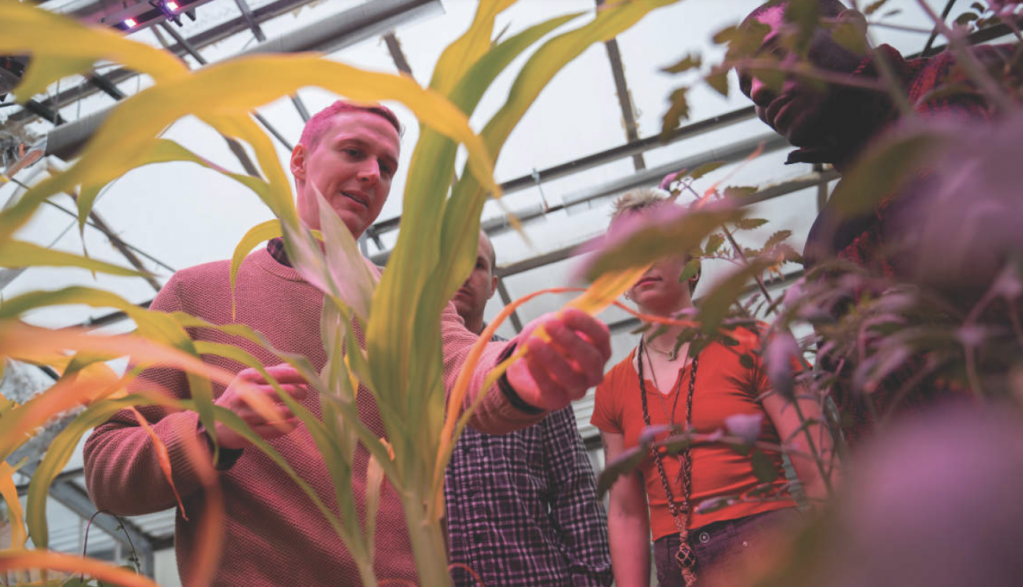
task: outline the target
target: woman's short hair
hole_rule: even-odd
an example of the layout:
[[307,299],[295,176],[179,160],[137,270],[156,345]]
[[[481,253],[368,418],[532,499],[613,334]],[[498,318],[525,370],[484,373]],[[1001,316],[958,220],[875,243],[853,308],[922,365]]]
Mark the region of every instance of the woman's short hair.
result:
[[613,208],[611,216],[612,222],[621,216],[637,212],[670,201],[670,195],[663,190],[652,188],[639,188],[625,193],[616,199],[613,204]]

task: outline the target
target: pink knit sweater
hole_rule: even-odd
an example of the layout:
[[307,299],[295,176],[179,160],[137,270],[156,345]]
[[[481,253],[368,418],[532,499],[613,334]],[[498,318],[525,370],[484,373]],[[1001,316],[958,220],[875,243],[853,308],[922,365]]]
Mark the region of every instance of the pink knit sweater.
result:
[[[357,569],[338,536],[300,488],[258,449],[247,449],[232,468],[219,474],[226,502],[226,539],[221,563],[214,580],[214,585],[261,586],[294,585],[360,585]],[[237,280],[237,321],[262,333],[277,350],[305,355],[318,370],[326,363],[320,335],[321,294],[292,269],[276,262],[264,249],[245,258]],[[125,515],[145,514],[174,507],[177,501],[160,470],[152,441],[129,412],[120,412],[93,432],[85,444],[85,477],[90,495],[98,508]],[[161,408],[140,408],[169,450],[175,484],[190,520],[186,522],[178,511],[175,545],[182,578],[188,585],[203,497],[200,480],[184,452],[185,435],[197,435],[197,415],[193,412],[171,413]],[[230,324],[229,263],[223,260],[177,272],[158,295],[151,308],[162,311],[183,311],[217,324]],[[396,491],[385,482],[377,520],[375,564],[378,578],[417,582],[403,511]],[[305,427],[269,442],[316,491],[321,499],[337,514],[336,495],[322,459]],[[498,390],[487,395],[472,425],[486,432],[500,433],[528,426],[543,417],[528,415],[510,405]],[[450,305],[442,315],[445,386],[450,389],[476,336],[467,331]],[[205,329],[191,331],[193,339],[240,345],[268,366],[280,362],[268,352],[244,340]],[[182,372],[150,368],[141,379],[154,382],[182,398],[190,395]],[[360,444],[355,455],[353,487],[362,519],[368,453]],[[382,437],[386,435],[370,392],[358,393],[358,409],[363,422]],[[507,343],[490,344],[473,381],[467,402],[479,393],[483,378]],[[207,357],[207,362],[238,372],[244,367],[226,359]],[[309,393],[302,404],[316,415],[320,413],[318,393]],[[224,391],[223,386],[213,386],[216,397]]]

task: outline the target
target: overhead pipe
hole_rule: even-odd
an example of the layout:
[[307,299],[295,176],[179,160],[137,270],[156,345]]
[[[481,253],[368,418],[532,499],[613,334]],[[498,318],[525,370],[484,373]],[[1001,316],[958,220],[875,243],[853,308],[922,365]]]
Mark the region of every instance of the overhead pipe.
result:
[[[235,57],[265,53],[288,53],[308,51],[332,52],[389,30],[401,23],[442,10],[439,0],[375,0],[329,17],[304,28],[267,41],[236,55]],[[68,160],[74,157],[112,111],[111,107],[53,129],[45,137],[44,153]]]

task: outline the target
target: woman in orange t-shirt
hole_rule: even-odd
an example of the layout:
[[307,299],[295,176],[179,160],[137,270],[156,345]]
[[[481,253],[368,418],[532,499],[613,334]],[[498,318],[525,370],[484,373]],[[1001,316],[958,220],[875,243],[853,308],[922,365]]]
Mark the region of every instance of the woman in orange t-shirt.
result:
[[[658,582],[664,587],[691,584],[697,573],[722,572],[756,551],[771,528],[798,514],[789,495],[779,452],[764,452],[778,476],[769,488],[760,487],[754,496],[746,494],[762,485],[753,472],[752,458],[722,444],[701,444],[674,457],[662,451],[657,459],[648,455],[638,470],[619,479],[610,490],[609,533],[615,581],[619,587],[649,586],[650,552],[648,540],[653,536]],[[724,419],[737,414],[761,417],[758,440],[777,445],[797,432],[801,423],[794,409],[786,409],[786,401],[777,394],[763,395],[771,389],[758,356],[752,352],[759,347],[758,334],[739,328],[731,334],[739,346],[712,343],[696,356],[690,356],[687,343],[674,350],[679,329],[670,329],[650,341],[645,333],[636,349],[612,369],[597,388],[592,422],[601,432],[608,463],[624,451],[639,444],[639,435],[645,427],[670,424],[704,433],[725,428]],[[672,317],[692,307],[691,292],[698,277],[680,281],[686,262],[685,254],[657,262],[626,294],[645,314]],[[655,190],[638,190],[618,199],[612,225],[619,216],[671,205]],[[809,495],[823,494],[822,480],[813,462],[794,458],[793,464]],[[702,513],[698,505],[710,499],[737,495],[744,497],[722,508]],[[820,417],[816,402],[800,403],[807,418]],[[744,367],[738,358],[744,354],[753,357],[753,368]],[[666,491],[670,491],[675,507],[670,507]],[[661,433],[655,440],[666,438],[669,433]],[[684,537],[688,548],[679,548]]]

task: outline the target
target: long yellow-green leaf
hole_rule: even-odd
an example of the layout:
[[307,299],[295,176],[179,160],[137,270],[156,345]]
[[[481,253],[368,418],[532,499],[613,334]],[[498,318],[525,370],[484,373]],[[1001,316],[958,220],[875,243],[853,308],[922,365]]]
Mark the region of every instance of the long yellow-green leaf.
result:
[[[125,312],[137,325],[141,336],[153,342],[167,344],[187,353],[195,355],[195,351],[192,341],[183,327],[170,315],[160,312],[145,310],[110,292],[91,288],[75,286],[60,290],[45,292],[31,292],[7,301],[0,309],[0,319],[16,317],[31,309],[47,306],[75,304],[82,304],[98,308],[109,307]],[[194,372],[185,372],[193,396],[199,403],[198,413],[204,425],[208,427],[213,426],[212,413],[212,388],[208,379]]]
[[384,478],[384,471],[377,458],[371,455],[367,463],[366,482],[366,494],[365,501],[366,515],[365,530],[366,542],[369,547],[370,563],[372,563],[374,552],[376,521]]
[[438,93],[419,87],[412,78],[366,71],[308,55],[247,57],[211,66],[184,77],[154,85],[123,101],[110,115],[85,148],[79,161],[64,173],[48,179],[29,190],[15,206],[0,215],[0,238],[5,238],[24,223],[30,214],[45,198],[80,184],[89,185],[106,183],[135,167],[150,141],[172,122],[189,114],[212,117],[243,113],[309,85],[312,79],[319,86],[358,101],[394,100],[402,102],[425,124],[466,146],[470,168],[488,188],[498,191],[489,157],[480,138],[470,128],[464,114]]
[[32,54],[31,62],[15,94],[21,102],[42,91],[51,83],[70,74],[85,71],[96,61],[107,60],[119,63],[134,71],[148,74],[158,81],[185,75],[189,69],[178,58],[166,51],[127,39],[105,27],[89,28],[71,19],[24,3],[14,2],[0,2],[0,54]]
[[140,277],[146,275],[138,271],[71,253],[47,248],[28,242],[12,240],[0,241],[0,266],[8,268],[20,268],[46,266],[57,267],[76,267],[93,271],[119,276]]
[[[166,139],[155,139],[148,145],[148,152],[140,158],[137,167],[152,164],[171,162],[192,162],[220,173],[244,185],[265,200],[269,187],[265,181],[248,175],[236,174],[204,158],[197,155],[174,141]],[[94,185],[82,188],[76,201],[78,209],[79,229],[83,230],[89,214],[102,186]]]
[[268,185],[268,190],[257,193],[274,214],[286,224],[297,226],[300,222],[291,190],[291,182],[281,166],[277,152],[269,138],[246,111],[240,111],[223,115],[199,114],[199,118],[225,136],[233,137],[246,143],[253,149],[258,163]]
[[[420,312],[432,307],[442,307],[454,294],[470,271],[475,259],[479,218],[487,196],[485,191],[478,189],[479,184],[473,181],[471,191],[468,182],[457,186],[445,207],[440,254],[439,258],[447,260],[438,267],[435,277],[443,286],[433,299],[426,298]],[[574,13],[554,18],[534,26],[495,46],[473,65],[450,95],[451,101],[471,115],[485,91],[508,65],[525,50],[551,31],[580,16],[585,13]]]
[[6,459],[12,452],[32,435],[36,429],[54,416],[82,404],[86,404],[105,398],[123,389],[124,383],[106,365],[101,363],[86,368],[66,378],[62,378],[42,394],[36,396],[0,420],[0,459]]
[[512,130],[541,91],[562,68],[581,54],[594,43],[607,41],[631,27],[653,10],[675,3],[680,0],[632,0],[599,10],[593,21],[575,30],[562,34],[547,42],[530,57],[513,84],[505,104],[486,126],[482,134],[492,157],[496,158]]
[[354,557],[368,559],[352,490],[352,469],[340,451],[337,440],[322,421],[281,388],[279,384],[267,371],[260,361],[243,349],[230,345],[197,340],[196,347],[203,354],[210,354],[230,359],[250,368],[256,369],[275,390],[280,399],[302,423],[310,434],[323,459],[334,486],[338,506],[342,513],[341,520],[347,531],[340,536]]
[[60,571],[71,574],[84,574],[109,584],[125,587],[160,587],[150,579],[131,570],[95,559],[48,551],[6,550],[0,552],[0,569],[3,573],[37,569],[46,569]]
[[[324,426],[323,422],[281,389],[279,385],[265,369],[261,362],[245,350],[231,345],[201,341],[196,341],[196,347],[202,354],[211,354],[231,359],[256,370],[272,385],[284,404],[303,422],[324,454],[337,455],[337,449]],[[361,439],[371,453],[375,452],[380,456],[381,449],[370,446],[368,440],[376,438],[367,427],[353,424],[353,428],[358,431]],[[318,388],[319,377],[310,379],[306,376],[312,386]],[[392,468],[387,471],[397,477],[397,473]],[[352,411],[346,413],[346,417],[355,412],[352,404]],[[341,472],[350,478],[351,471]],[[341,487],[347,487],[351,483],[344,483]],[[341,405],[335,401],[334,406]],[[324,457],[328,462],[332,459]]]
[[273,219],[257,225],[250,229],[239,242],[233,253],[230,266],[231,315],[233,321],[236,316],[236,305],[235,290],[238,272],[242,263],[247,255],[258,245],[271,239],[281,236],[282,232],[279,220]]
[[26,542],[26,533],[24,521],[24,516],[16,485],[13,480],[13,473],[19,468],[4,461],[0,463],[0,492],[7,505],[7,514],[11,535],[10,549],[17,550],[23,549]]
[[498,14],[514,4],[517,0],[480,0],[474,19],[466,33],[446,48],[436,63],[429,87],[446,95],[459,82],[463,75],[490,47],[494,21]]
[[144,400],[144,396],[134,395],[119,399],[103,401],[92,405],[79,415],[53,439],[40,463],[31,478],[27,495],[26,519],[31,537],[36,548],[48,548],[48,526],[46,516],[46,506],[49,488],[56,477],[66,466],[85,432],[106,421],[115,413],[126,406],[139,405]]
[[[130,356],[135,363],[141,366],[163,366],[180,370],[209,384],[210,378],[226,386],[234,380],[234,373],[203,362],[196,356],[169,345],[136,335],[91,336],[88,332],[76,329],[67,329],[56,331],[31,326],[11,320],[0,321],[0,356],[32,361],[35,356],[51,356],[54,349],[68,349],[95,355]],[[0,454],[8,454],[12,447],[20,445],[27,433],[44,423],[49,417],[74,405],[79,401],[102,396],[109,391],[101,382],[91,381],[81,384],[80,380],[62,380],[45,393],[25,405],[0,421]],[[211,394],[198,401],[196,410],[202,415],[202,409],[213,411]],[[205,426],[212,428],[214,424],[211,413]],[[193,384],[193,396],[197,395]],[[243,383],[242,388],[251,387]],[[27,409],[31,403],[35,408]]]
[[364,321],[368,320],[371,312],[371,301],[380,274],[375,269],[371,272],[366,258],[362,255],[357,242],[348,228],[310,181],[307,185],[313,188],[317,196],[328,271],[338,291],[338,295],[355,314]]
[[[345,344],[347,323],[350,319],[331,299],[325,298],[321,316],[320,331],[327,360],[321,372],[321,376],[327,387],[324,392],[333,394],[343,401],[354,403],[357,398],[358,383],[354,381],[345,357]],[[341,450],[350,466],[354,466],[354,454],[358,438],[355,429],[346,423],[332,404],[321,399],[321,411],[324,422],[339,439]]]

